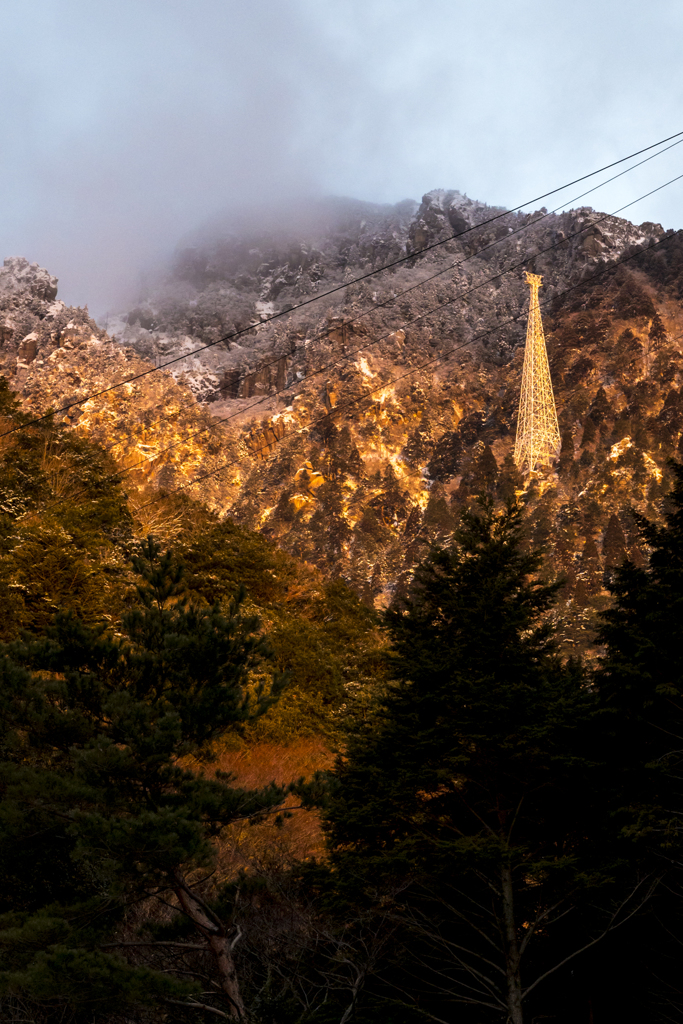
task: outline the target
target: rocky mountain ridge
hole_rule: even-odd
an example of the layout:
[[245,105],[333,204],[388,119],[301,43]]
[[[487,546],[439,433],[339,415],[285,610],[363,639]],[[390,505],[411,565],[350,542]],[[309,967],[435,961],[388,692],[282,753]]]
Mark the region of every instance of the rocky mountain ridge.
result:
[[[166,280],[126,314],[99,327],[84,310],[68,309],[56,300],[56,281],[38,267],[13,257],[0,272],[1,368],[30,409],[45,411],[134,376],[138,379],[68,411],[71,422],[112,449],[144,505],[160,488],[181,490],[269,536],[285,549],[350,582],[368,602],[384,604],[400,593],[429,540],[451,532],[459,509],[483,489],[499,499],[521,491],[529,505],[533,539],[546,545],[567,579],[564,594],[567,643],[579,643],[592,613],[605,602],[604,573],[627,552],[641,558],[631,506],[655,516],[667,483],[666,459],[678,452],[683,429],[681,297],[683,293],[683,239],[649,222],[640,226],[584,208],[561,214],[509,214],[470,200],[455,191],[436,190],[415,204],[381,207],[348,201],[329,204],[310,219],[308,236],[281,229],[215,234],[179,251]],[[543,312],[563,442],[559,464],[542,477],[524,484],[512,460],[527,303],[524,267],[544,275]],[[268,323],[268,317],[405,256],[408,260]],[[152,367],[206,344],[213,346],[152,374]]]
[[[175,373],[181,373],[201,400],[242,397],[271,387],[266,375],[254,376],[264,361],[270,361],[274,351],[288,358],[288,383],[295,383],[302,352],[296,342],[326,330],[317,305],[310,315],[295,317],[300,339],[289,318],[284,330],[262,321],[413,253],[423,253],[413,263],[392,269],[390,283],[384,274],[357,288],[356,305],[365,298],[368,318],[379,303],[437,273],[440,286],[452,263],[452,279],[445,283],[467,290],[481,278],[502,274],[515,259],[544,249],[544,264],[551,267],[558,282],[572,277],[572,264],[597,264],[619,256],[627,248],[663,234],[662,226],[647,223],[639,226],[583,208],[567,214],[512,214],[469,199],[457,191],[439,189],[425,195],[420,205],[408,201],[387,207],[354,201],[333,201],[319,210],[310,227],[312,235],[305,238],[275,227],[244,235],[209,236],[202,243],[179,249],[168,277],[124,317],[109,317],[105,324],[111,335],[159,363],[204,345],[215,346],[195,358],[188,358]],[[524,282],[496,279],[497,307],[516,308],[525,296]],[[475,331],[491,307],[485,287],[482,302],[472,295],[458,325]],[[323,301],[328,319],[335,312],[346,315],[348,294],[339,293]],[[505,358],[519,339],[518,334],[499,340]],[[410,299],[400,310],[408,321],[415,310]],[[237,333],[238,337],[220,344],[219,339]]]

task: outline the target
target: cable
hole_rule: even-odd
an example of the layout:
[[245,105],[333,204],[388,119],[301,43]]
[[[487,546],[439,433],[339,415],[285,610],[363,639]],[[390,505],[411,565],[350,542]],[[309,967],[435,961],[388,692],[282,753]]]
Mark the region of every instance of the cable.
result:
[[[524,314],[523,310],[517,315],[461,344],[453,347],[448,351],[435,356],[404,373],[383,383],[361,397],[334,408],[335,412],[343,409],[347,409],[366,401],[378,392],[396,384],[438,361],[447,359],[456,353],[509,324],[518,321]],[[273,444],[279,445],[282,440],[307,431],[328,419],[331,414],[327,414],[295,430],[287,432],[282,437],[236,459],[230,460],[178,487],[165,491],[161,491],[149,501],[138,507],[137,512],[146,507],[204,481],[219,472],[253,457]],[[608,272],[614,271],[617,267],[681,235],[681,231],[666,236],[658,241],[598,271],[590,277],[590,282]],[[588,281],[582,280],[558,293],[539,304],[544,307],[571,292],[586,285]]]
[[[391,336],[396,330],[411,326],[426,316],[459,300],[463,299],[494,281],[498,280],[527,263],[531,260],[565,244],[585,231],[601,223],[679,179],[681,175],[623,206],[612,213],[606,214],[586,227],[581,228],[560,241],[523,258],[519,262],[504,270],[483,280],[429,311],[424,315],[402,323],[399,328],[395,328],[371,342],[360,346],[353,351],[313,371],[297,382],[297,386],[301,386],[311,379],[329,371],[339,364],[357,356],[359,352],[366,351]],[[160,456],[199,435],[211,430],[235,418],[247,415],[251,410],[260,405],[271,400],[284,392],[290,391],[295,385],[291,384],[272,392],[253,403],[245,409],[238,410],[207,425],[160,449],[152,457],[145,456],[137,462],[121,471],[123,476],[146,463],[153,464]],[[460,266],[471,257],[466,258],[434,274],[405,290],[395,297],[380,305],[385,305],[399,297],[418,288],[455,268]],[[477,255],[496,244],[504,239],[499,239],[487,245],[473,255]],[[367,310],[346,323],[352,324],[373,310]],[[545,214],[531,223],[536,225],[543,218],[552,214]],[[324,337],[329,332],[325,332],[314,340]],[[108,450],[116,446],[116,441]],[[504,237],[511,238],[513,233]]]
[[[586,191],[564,202],[552,210],[540,215],[536,219],[522,225],[471,253],[442,270],[431,275],[414,285],[395,293],[383,302],[375,304],[342,324],[342,329],[351,325],[370,313],[389,306],[408,293],[475,258],[482,253],[527,230],[566,207],[591,194],[666,152],[683,142],[682,138],[677,141]],[[277,364],[283,356],[279,355],[272,359],[261,362],[249,370],[249,377]],[[330,335],[336,328],[328,328],[313,337],[311,341],[318,341]],[[214,397],[229,388],[233,384],[224,384],[213,392]],[[235,415],[242,415],[264,400],[260,400]],[[270,393],[270,397],[290,388],[288,387]],[[452,236],[444,241],[453,240],[459,236]],[[191,358],[192,353],[179,358]],[[488,221],[474,227],[483,227]],[[202,430],[210,430],[210,425]]]
[[[567,243],[573,237],[575,237],[596,224],[598,224],[622,211],[654,193],[683,178],[683,173],[656,188],[621,207],[613,213],[604,215],[599,220],[594,222],[586,228],[583,228],[559,242],[547,247],[543,250],[541,250],[531,256],[527,255],[518,263],[496,275],[494,275],[478,285],[473,287],[466,292],[436,306],[405,324],[405,326],[409,326],[423,320],[446,307],[452,304],[459,299],[493,281],[503,277],[526,263],[531,259],[560,246]],[[459,350],[472,344],[512,323],[515,323],[524,313],[520,313],[478,335],[447,353],[445,357],[448,358],[454,352]],[[258,454],[263,448],[251,452],[237,460],[223,464],[215,469],[190,481],[178,488],[166,493],[175,493],[175,491],[184,489],[197,483],[231,465]],[[640,254],[640,253],[649,250],[676,235],[668,235],[652,245],[620,260],[616,261],[608,266],[592,275],[591,280],[598,276],[609,271]],[[125,468],[118,473],[119,480],[140,465],[154,460],[145,458],[132,466]],[[552,300],[546,300],[540,305],[544,306],[547,305],[548,301],[554,301],[560,295],[564,295],[580,286],[582,282],[578,282],[576,285],[570,286],[562,292],[556,294]],[[409,374],[439,360],[443,356],[436,356],[415,368],[411,369]],[[352,355],[356,355],[361,351],[368,348],[389,336],[393,331],[377,339],[369,345],[360,347]],[[180,442],[176,442],[156,454],[155,459],[165,452],[176,446]],[[51,503],[43,511],[47,511],[65,499],[58,499],[58,501]],[[327,418],[323,415],[318,421],[314,421],[314,425],[318,422],[322,422]],[[145,507],[158,499],[154,498],[151,502],[145,503],[141,508]],[[337,365],[335,363],[343,362],[348,356],[329,365]],[[317,373],[323,372],[331,367],[329,366],[315,372]],[[32,513],[31,516],[25,517],[29,519],[38,513]],[[291,436],[292,433],[296,433],[301,431],[290,432],[286,436]],[[396,380],[401,380],[407,375],[403,375]],[[391,381],[381,387],[389,386],[392,382]],[[196,434],[191,434],[185,441],[186,441]],[[307,429],[310,424],[301,429]],[[273,397],[271,394],[268,399]],[[21,520],[25,523],[26,519]],[[370,395],[375,392],[369,392]],[[312,374],[308,377],[316,375]],[[269,445],[263,446],[268,447]]]
[[[335,411],[351,407],[367,400],[379,391],[396,384],[442,359],[448,359],[459,351],[521,319],[525,315],[523,310],[501,323],[477,335],[471,339],[451,348],[448,352],[437,355],[416,366],[412,367],[406,373],[387,381],[355,400],[335,407]],[[581,280],[540,303],[541,309],[572,292],[593,282],[597,278],[615,270],[620,266],[636,258],[646,252],[651,251],[681,235],[681,230],[667,235],[655,242],[596,271],[589,280]],[[137,512],[149,506],[198,484],[224,470],[252,458],[260,452],[270,447],[273,442],[269,443],[236,459],[230,460],[173,489],[158,492],[153,498],[138,507]],[[278,444],[285,439],[307,431],[328,419],[330,414],[328,413],[295,430],[290,431],[273,443]],[[62,503],[67,497],[62,497],[45,507],[21,518],[17,522],[25,523]],[[269,461],[273,461],[277,456],[273,455]]]
[[[580,229],[572,235],[570,235],[560,241],[537,252],[531,256],[527,254],[522,260],[496,275],[494,275],[463,293],[454,297],[422,314],[411,321],[404,324],[404,326],[409,326],[414,324],[421,320],[425,319],[444,308],[452,304],[459,299],[464,297],[471,292],[479,289],[485,285],[490,283],[505,276],[526,263],[531,259],[543,254],[562,245],[567,243],[571,238],[575,237],[594,226],[614,216],[618,213],[657,192],[671,184],[683,178],[683,174],[681,174],[650,191],[622,206],[612,213],[603,215],[599,220],[593,222],[585,228]],[[445,355],[447,359],[453,352],[470,345],[484,337],[485,337],[507,325],[516,322],[523,313],[520,313],[499,324],[485,332],[476,336]],[[632,255],[616,261],[608,266],[592,275],[592,279],[616,267],[640,254],[640,252],[646,251],[676,235],[667,235],[656,243],[643,249]],[[156,460],[160,455],[176,446],[183,441],[182,440],[171,445],[157,453],[153,460],[145,458],[132,466],[125,468],[118,473],[119,480],[125,475],[146,462],[151,462]],[[349,355],[357,355],[358,353],[387,338],[394,331],[392,331],[376,340],[368,345],[359,347],[355,352]],[[206,478],[206,474],[190,481],[180,487],[165,493],[175,493],[176,490],[180,490],[199,482]],[[340,362],[344,361],[351,356],[347,355],[343,359],[339,359],[325,367],[309,375],[308,379],[326,370]],[[580,286],[581,282],[576,285],[572,286],[559,293],[554,296],[552,302],[559,295],[564,295],[575,288]],[[425,364],[421,364],[414,369],[418,370],[443,357],[437,356],[429,360]],[[233,464],[234,463],[226,463],[209,472],[209,476]],[[235,461],[239,462],[248,457],[252,457],[263,449],[257,449]],[[60,504],[62,499],[60,499],[56,502],[50,503],[43,511],[47,511],[55,505]],[[185,442],[198,433],[204,432],[201,430],[195,432],[184,439]],[[254,404],[260,404],[260,402],[271,399],[274,395],[270,395]],[[21,520],[23,523],[28,519],[33,518],[37,512]],[[320,420],[315,422],[322,422],[327,417],[323,416]],[[244,411],[232,415],[244,415]],[[540,305],[545,306],[549,300],[547,300]],[[391,381],[381,387],[388,386],[392,383]],[[396,380],[402,380],[404,375]],[[226,420],[233,417],[225,417]],[[287,436],[295,432],[290,432]],[[289,390],[286,388],[280,390]],[[147,507],[145,505],[140,507]],[[412,287],[418,287],[417,285]],[[370,392],[372,395],[374,392]],[[307,429],[307,427],[301,429]]]
[[[467,228],[463,231],[431,244],[416,252],[393,261],[381,267],[343,283],[323,293],[305,300],[287,310],[283,310],[262,321],[264,325],[332,295],[342,290],[416,258],[451,241],[494,222],[500,219],[585,180],[666,143],[683,135],[681,131],[600,168],[541,195],[529,200],[510,210],[506,210],[478,224]],[[101,396],[192,356],[250,332],[254,328],[250,326],[222,337],[213,342],[200,346],[189,352],[143,371],[117,383],[11,429],[0,434],[3,437],[30,426]]]
[[[683,142],[683,137],[665,148],[569,200],[552,210],[496,239],[445,268],[430,275],[414,285],[395,293],[389,298],[368,308],[342,324],[342,330],[352,325],[371,313],[389,306],[404,296],[454,269],[458,269],[469,260],[538,224],[564,207],[579,200],[673,148]],[[212,422],[158,451],[151,457],[145,456],[136,463],[126,468],[125,473],[131,472],[146,463],[152,464],[163,454],[201,434],[214,429],[218,426],[234,418],[248,414],[251,410],[295,386],[294,382],[268,394],[250,405],[227,416],[216,419]],[[305,382],[338,364],[342,360],[337,360],[308,374],[297,381],[297,386],[302,386]],[[250,375],[257,373],[278,363],[283,356],[279,355],[271,360],[262,362],[252,369]],[[366,350],[388,337],[384,335],[374,341],[359,347],[352,353],[343,358],[347,359],[363,350]],[[313,337],[311,341],[319,341],[330,335],[335,328],[328,328]],[[496,278],[488,278],[467,292],[476,290]],[[111,451],[117,446],[118,441],[104,447],[104,451]],[[572,238],[589,229],[590,225],[567,237]],[[609,214],[592,223],[599,224],[615,214]],[[225,385],[216,390],[214,394],[219,393],[231,385]],[[398,327],[408,326],[410,321]]]

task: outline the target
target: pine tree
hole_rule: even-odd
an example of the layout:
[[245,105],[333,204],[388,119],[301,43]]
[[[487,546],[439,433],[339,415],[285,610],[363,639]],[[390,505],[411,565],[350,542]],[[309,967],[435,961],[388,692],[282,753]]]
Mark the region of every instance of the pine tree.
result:
[[561,445],[561,449],[559,458],[558,471],[560,476],[571,478],[575,470],[574,451],[574,440],[572,428],[567,428],[562,432]]
[[[675,484],[665,504],[664,525],[659,525],[634,514],[644,542],[650,549],[649,561],[638,566],[629,560],[615,570],[611,588],[615,604],[603,613],[599,639],[607,648],[597,676],[602,701],[619,718],[619,733],[624,745],[621,754],[631,766],[650,766],[649,785],[660,789],[658,802],[682,808],[676,814],[683,814],[683,786],[678,798],[667,792],[678,772],[678,751],[672,749],[677,742],[683,742],[683,465],[671,462]],[[655,792],[650,792],[648,799],[651,813]]]
[[470,487],[476,493],[494,493],[499,474],[498,464],[489,445],[482,443],[475,452],[471,472]]
[[597,425],[601,424],[604,420],[612,415],[612,410],[604,388],[601,384],[597,392],[588,412],[588,417]]
[[655,920],[661,921],[640,948],[643,963],[649,959],[655,989],[668,1007],[660,1019],[672,1019],[671,1012],[683,1013],[680,989],[680,956],[673,949],[683,941],[683,839],[683,778],[681,774],[681,749],[683,745],[683,466],[670,461],[675,484],[664,505],[664,523],[660,525],[634,514],[650,559],[643,559],[634,544],[630,559],[614,570],[610,583],[614,605],[603,613],[598,639],[606,650],[594,680],[603,709],[605,751],[615,769],[613,783],[621,807],[619,818],[624,831],[634,841],[634,848],[648,853],[651,873],[665,876],[661,895],[655,903]]
[[497,488],[497,496],[505,502],[514,502],[516,499],[516,492],[521,493],[524,489],[524,479],[514,461],[513,453],[511,449],[505,456],[498,481]]
[[670,749],[672,737],[683,741],[683,466],[673,461],[670,465],[674,476],[674,487],[666,502],[663,526],[634,514],[644,542],[651,550],[648,563],[639,567],[628,561],[615,571],[612,587],[614,606],[603,613],[599,639],[607,648],[598,677],[602,699],[617,710],[637,743],[632,755],[646,764],[659,759]]
[[610,569],[620,565],[626,557],[626,538],[618,516],[612,513],[609,520],[604,534],[603,543],[603,554],[605,562],[605,566]]
[[0,640],[16,639],[22,628],[45,628],[57,608],[72,608],[92,623],[117,613],[117,583],[125,570],[119,547],[131,538],[132,519],[114,459],[103,448],[79,433],[54,424],[50,417],[37,423],[29,423],[30,417],[20,411],[18,400],[0,376],[0,414],[6,434],[0,454]]
[[586,538],[581,556],[580,567],[577,578],[583,582],[585,586],[585,592],[590,595],[597,593],[601,587],[602,577],[600,558],[596,542],[594,538],[589,534]]
[[667,332],[659,313],[655,312],[650,326],[649,333],[650,344],[652,349],[656,349],[662,345],[667,339]]
[[583,450],[594,441],[597,431],[594,420],[590,417],[585,420],[581,442],[581,446]]
[[[393,641],[396,686],[389,691],[376,717],[354,734],[344,757],[337,765],[325,818],[337,880],[360,900],[392,908],[411,954],[415,990],[431,985],[432,1001],[426,1008],[442,1020],[450,1002],[475,1006],[521,1024],[527,1001],[533,1003],[544,980],[628,917],[646,898],[648,890],[617,867],[594,747],[594,697],[577,665],[561,665],[547,616],[558,587],[538,581],[541,555],[524,549],[521,510],[516,504],[499,513],[483,498],[478,512],[466,513],[453,546],[434,549],[419,570],[407,607],[389,613],[388,624]],[[405,992],[411,956],[401,980]]]
[[[268,648],[258,634],[258,620],[241,612],[242,594],[234,599],[228,612],[189,603],[184,594],[182,566],[149,539],[133,561],[141,582],[115,634],[86,625],[72,614],[58,614],[47,636],[6,647],[0,666],[1,755],[0,865],[5,883],[0,922],[0,993],[69,1008],[89,1021],[102,1006],[151,1005],[210,1008],[239,1019],[245,1012],[232,950],[240,934],[235,920],[214,911],[201,880],[211,874],[216,838],[230,822],[258,819],[281,805],[284,790],[272,785],[256,792],[235,788],[229,778],[206,771],[212,741],[260,715],[272,699],[251,682],[253,670],[267,670]],[[117,931],[127,910],[146,900],[171,904],[180,933],[159,946],[152,931],[131,939]],[[210,994],[205,993],[194,979],[209,974]],[[185,958],[199,955],[203,962],[193,967]],[[183,920],[195,937],[182,931]],[[164,949],[171,959],[158,961]]]

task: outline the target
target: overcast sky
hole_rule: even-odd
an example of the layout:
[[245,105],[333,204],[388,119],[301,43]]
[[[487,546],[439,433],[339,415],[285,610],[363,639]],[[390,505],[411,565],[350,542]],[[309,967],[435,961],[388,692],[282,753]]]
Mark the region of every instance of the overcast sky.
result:
[[[683,4],[678,0],[543,0],[239,0],[2,0],[0,7],[0,64],[2,71],[0,198],[1,255],[23,255],[60,277],[60,297],[100,313],[126,302],[145,268],[164,258],[183,234],[221,210],[266,202],[285,207],[291,197],[334,193],[389,203],[439,187],[454,188],[492,204],[513,206],[683,128]],[[683,144],[581,202],[608,212],[683,172]],[[656,220],[668,227],[683,227],[683,180],[623,212],[633,221]],[[557,200],[574,198],[576,188]]]

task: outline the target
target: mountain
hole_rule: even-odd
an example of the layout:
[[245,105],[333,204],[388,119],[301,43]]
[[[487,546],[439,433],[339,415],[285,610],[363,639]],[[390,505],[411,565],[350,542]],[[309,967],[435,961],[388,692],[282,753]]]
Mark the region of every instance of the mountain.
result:
[[[683,293],[683,236],[651,223],[638,225],[584,208],[560,214],[504,212],[451,191],[436,190],[413,202],[387,206],[333,199],[278,218],[266,212],[257,227],[228,223],[199,232],[179,248],[169,272],[125,314],[98,326],[84,310],[67,308],[56,299],[57,283],[45,270],[12,257],[0,272],[0,367],[30,412],[63,406],[136,375],[139,379],[63,413],[73,425],[111,449],[154,526],[154,494],[179,488],[352,586],[368,604],[384,605],[400,594],[430,540],[449,535],[461,507],[483,490],[501,499],[521,491],[529,507],[532,540],[545,544],[566,580],[560,612],[567,647],[584,646],[595,611],[605,604],[604,575],[626,555],[642,559],[633,509],[655,516],[668,485],[667,459],[678,454],[683,428],[681,297]],[[562,438],[560,462],[525,488],[512,460],[528,301],[523,269],[544,275],[541,302]],[[389,264],[392,268],[314,301],[317,296]],[[169,369],[147,372],[173,359]]]

